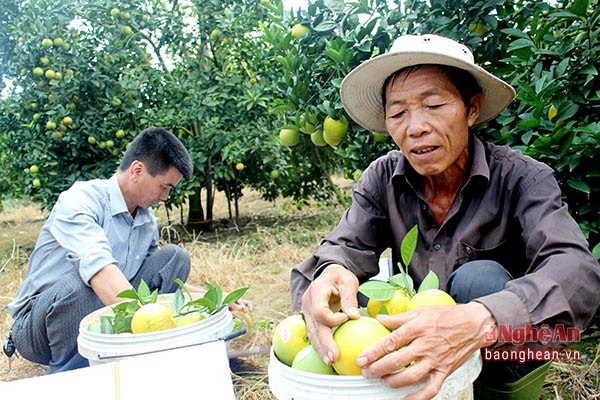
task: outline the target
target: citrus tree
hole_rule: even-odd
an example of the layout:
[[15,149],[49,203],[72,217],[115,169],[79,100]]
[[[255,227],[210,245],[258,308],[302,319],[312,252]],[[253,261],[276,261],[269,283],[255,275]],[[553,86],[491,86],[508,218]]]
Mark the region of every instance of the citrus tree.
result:
[[[279,95],[274,101],[274,111],[285,114],[287,124],[301,130],[307,119],[321,130],[327,117],[347,120],[350,127],[341,141],[321,147],[309,146],[309,139],[301,134],[293,155],[311,160],[311,166],[320,165],[324,171],[343,170],[347,177],[357,176],[373,159],[394,145],[377,142],[382,139],[371,134],[347,119],[339,99],[339,85],[344,75],[361,62],[388,50],[394,38],[401,34],[437,33],[462,41],[473,50],[476,59],[493,73],[511,83],[517,90],[517,98],[497,119],[478,129],[478,135],[497,143],[510,145],[548,164],[556,170],[556,175],[572,214],[588,237],[596,255],[600,259],[600,248],[599,153],[600,127],[596,118],[600,103],[599,80],[596,61],[600,47],[600,11],[594,1],[582,0],[550,2],[523,0],[508,2],[500,0],[440,1],[409,0],[401,3],[375,0],[351,2],[317,0],[285,21],[278,31],[286,27],[291,31],[299,24],[308,28],[302,35],[283,37],[269,30],[266,36],[281,64]],[[317,173],[303,179],[320,179]]]
[[[116,169],[122,153],[131,139],[141,130],[150,125],[160,125],[177,133],[191,150],[195,166],[195,177],[173,195],[168,206],[182,204],[189,194],[191,203],[189,220],[193,223],[211,220],[213,187],[225,190],[231,199],[237,200],[245,183],[261,182],[258,188],[271,198],[280,194],[275,184],[263,184],[272,175],[261,166],[264,162],[278,167],[286,162],[278,157],[281,146],[269,129],[270,118],[266,112],[269,74],[268,63],[260,63],[264,46],[255,40],[255,32],[264,15],[261,3],[252,1],[193,2],[185,5],[170,1],[142,2],[133,0],[124,2],[73,0],[60,3],[37,0],[25,3],[3,2],[6,18],[2,25],[3,78],[12,83],[2,102],[1,130],[2,134],[2,162],[10,177],[4,180],[3,187],[22,192],[50,207],[59,193],[76,180],[110,176]],[[204,188],[207,204],[203,210],[199,194]],[[234,167],[241,163],[246,165],[243,171]]]

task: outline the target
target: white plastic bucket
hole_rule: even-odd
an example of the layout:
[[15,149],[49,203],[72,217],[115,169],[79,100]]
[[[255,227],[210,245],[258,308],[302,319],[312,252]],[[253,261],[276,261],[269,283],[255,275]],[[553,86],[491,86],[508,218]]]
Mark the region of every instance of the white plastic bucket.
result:
[[[160,331],[134,334],[130,333],[112,334],[104,334],[88,330],[90,325],[99,325],[100,316],[113,316],[112,306],[108,306],[91,313],[81,320],[79,327],[79,334],[77,340],[79,353],[93,365],[116,361],[138,355],[188,346],[222,338],[233,332],[233,316],[226,306],[207,318],[188,325]],[[158,301],[167,305],[172,308],[172,295],[160,295]]]
[[[317,374],[293,369],[279,361],[271,349],[270,361],[268,368],[269,387],[274,396],[279,400],[320,400],[343,399],[394,400],[401,399],[423,387],[424,383],[397,389],[392,389],[385,386],[377,379],[367,379],[361,376],[350,376]],[[467,361],[447,377],[440,391],[433,399],[438,400],[470,400],[474,399],[473,390],[473,383],[481,371],[482,363],[480,352],[476,351]]]

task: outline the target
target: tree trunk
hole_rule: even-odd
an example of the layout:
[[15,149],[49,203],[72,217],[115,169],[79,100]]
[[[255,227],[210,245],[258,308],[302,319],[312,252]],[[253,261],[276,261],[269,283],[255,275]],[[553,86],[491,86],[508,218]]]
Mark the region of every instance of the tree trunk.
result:
[[188,201],[189,205],[187,227],[193,231],[206,231],[206,223],[204,211],[201,200],[201,187],[198,187],[196,191],[188,196]]

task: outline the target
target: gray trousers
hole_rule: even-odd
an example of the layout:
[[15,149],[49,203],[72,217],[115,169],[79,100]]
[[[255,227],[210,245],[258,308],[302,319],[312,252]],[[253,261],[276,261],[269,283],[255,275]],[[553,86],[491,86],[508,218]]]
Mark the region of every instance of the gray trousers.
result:
[[[16,348],[20,355],[32,362],[50,366],[52,373],[87,367],[90,363],[77,352],[77,339],[80,321],[88,314],[104,306],[91,288],[84,284],[75,268],[72,273],[66,275],[53,285],[31,299],[28,305],[16,315],[12,328],[12,335]],[[136,290],[142,279],[146,282],[151,290],[158,289],[159,293],[174,293],[179,286],[173,281],[177,278],[186,281],[190,271],[190,258],[188,253],[177,245],[167,245],[145,260],[136,276],[130,282]]]

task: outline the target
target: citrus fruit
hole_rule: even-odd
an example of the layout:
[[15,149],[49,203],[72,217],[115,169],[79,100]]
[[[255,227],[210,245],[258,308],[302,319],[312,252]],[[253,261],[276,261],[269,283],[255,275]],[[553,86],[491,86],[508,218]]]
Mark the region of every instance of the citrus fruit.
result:
[[31,165],[29,169],[29,170],[31,174],[35,174],[39,172],[39,167],[36,165]]
[[46,38],[42,40],[42,45],[44,48],[48,48],[52,47],[53,43],[52,39]]
[[390,332],[387,328],[374,318],[363,316],[357,319],[352,319],[347,321],[342,324],[334,331],[333,336],[339,350],[339,357],[332,365],[335,371],[341,375],[361,375],[361,369],[356,363],[357,357],[366,349],[382,338],[388,335]]
[[299,142],[299,134],[297,129],[295,128],[284,128],[280,130],[279,134],[279,138],[282,144],[289,147],[294,146]]
[[327,143],[324,139],[322,130],[319,129],[317,130],[311,134],[311,140],[316,146],[321,147],[325,146],[328,144]]
[[389,136],[381,133],[373,132],[373,139],[375,143],[386,143]]
[[192,312],[179,317],[175,319],[176,323],[174,324],[178,327],[185,326],[202,320],[206,318],[205,315],[200,312]]
[[397,289],[391,299],[384,301],[380,301],[372,299],[369,299],[367,305],[367,312],[369,316],[374,317],[378,314],[386,313],[389,314],[395,314],[400,313],[406,311],[408,303],[412,299],[409,295],[405,290],[401,289]]
[[439,289],[429,289],[418,293],[413,296],[411,300],[407,303],[406,311],[412,310],[418,307],[427,306],[450,305],[456,305],[455,300],[447,293]]
[[323,135],[324,141],[332,146],[336,146],[343,140],[346,135],[348,129],[348,125],[347,121],[340,119],[335,119],[327,115],[323,123]]
[[332,366],[326,364],[312,345],[310,345],[300,350],[294,359],[292,364],[292,368],[298,370],[320,374],[326,374],[330,375],[335,374],[335,372]]
[[293,39],[297,39],[305,34],[309,31],[308,27],[305,26],[301,24],[295,24],[291,29],[291,35]]
[[327,115],[323,123],[323,128],[324,132],[328,132],[332,135],[338,137],[343,137],[346,135],[348,128],[348,122],[343,119],[335,119]]
[[236,170],[241,171],[245,168],[245,165],[241,162],[237,162],[235,166]]
[[152,332],[174,328],[176,326],[176,322],[167,306],[160,303],[151,303],[141,306],[134,314],[131,321],[131,329],[133,333],[141,333]]
[[285,318],[275,326],[272,343],[274,353],[280,361],[289,366],[291,366],[295,357],[299,351],[310,344],[307,334],[306,325],[302,315],[298,314],[294,314]]

